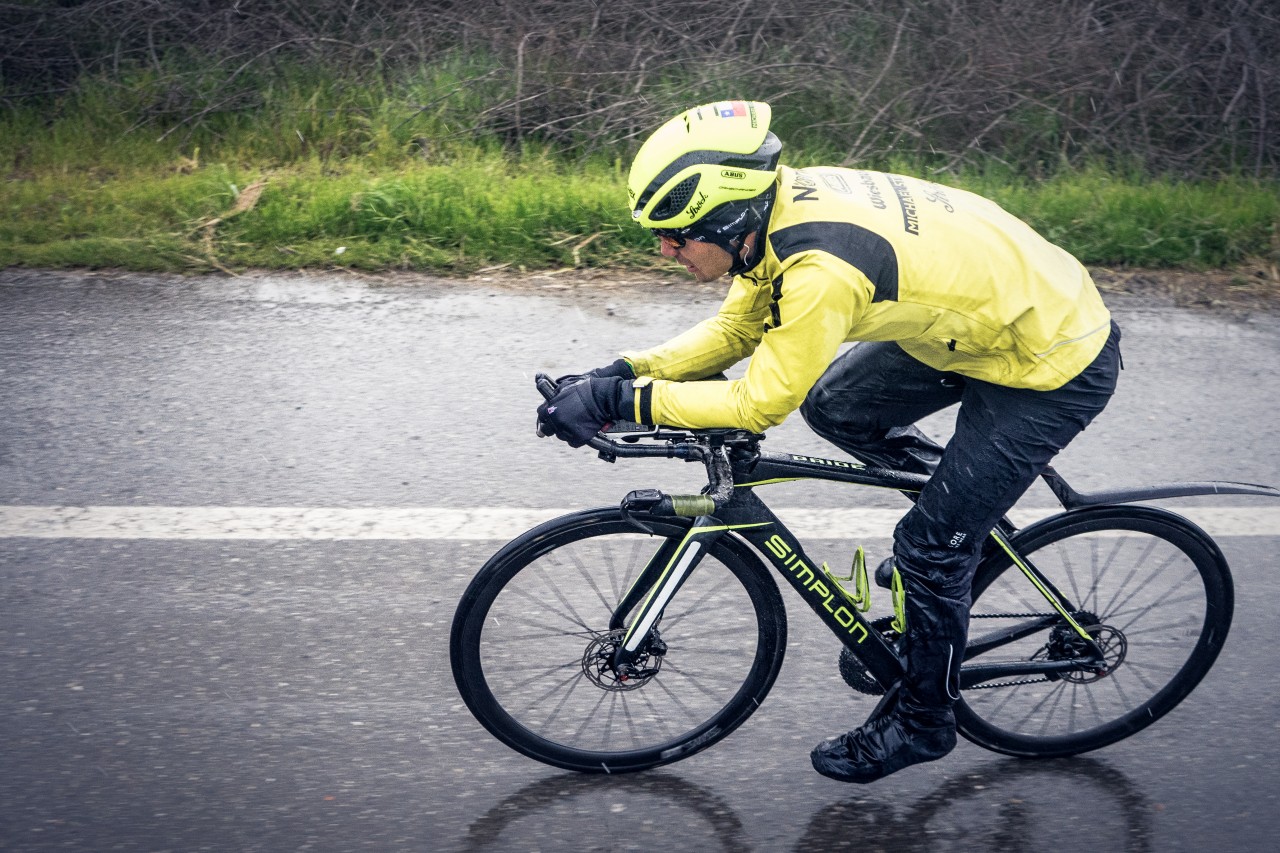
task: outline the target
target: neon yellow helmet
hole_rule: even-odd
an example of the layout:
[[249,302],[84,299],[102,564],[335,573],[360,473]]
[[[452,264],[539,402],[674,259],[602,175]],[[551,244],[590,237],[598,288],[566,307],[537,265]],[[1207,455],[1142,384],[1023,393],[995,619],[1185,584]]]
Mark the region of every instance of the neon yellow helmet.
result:
[[763,226],[772,200],[782,142],[769,130],[772,109],[765,102],[731,101],[698,106],[668,121],[647,139],[633,161],[627,185],[633,219],[644,227],[680,240],[687,238],[717,243],[736,255],[734,247],[746,234]]

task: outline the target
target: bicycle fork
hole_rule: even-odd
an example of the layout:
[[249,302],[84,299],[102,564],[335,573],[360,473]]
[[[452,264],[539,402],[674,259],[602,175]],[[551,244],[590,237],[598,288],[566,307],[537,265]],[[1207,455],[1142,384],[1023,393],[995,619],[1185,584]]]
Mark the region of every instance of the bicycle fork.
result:
[[[682,539],[666,539],[623,596],[610,621],[610,632],[625,632],[613,653],[611,664],[620,679],[624,681],[637,674],[636,663],[651,654],[664,654],[665,650],[656,629],[664,609],[707,552],[721,536],[735,527],[721,524],[713,516],[701,516],[696,519]],[[625,626],[627,617],[635,610],[629,627]]]

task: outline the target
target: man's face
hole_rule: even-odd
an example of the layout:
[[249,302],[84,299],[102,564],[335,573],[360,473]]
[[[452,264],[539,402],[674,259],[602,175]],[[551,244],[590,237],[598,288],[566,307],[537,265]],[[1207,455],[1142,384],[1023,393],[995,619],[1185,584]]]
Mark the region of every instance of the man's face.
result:
[[733,258],[727,251],[713,244],[690,239],[682,247],[669,237],[660,237],[660,252],[663,256],[677,260],[700,282],[711,282],[726,275],[733,265]]

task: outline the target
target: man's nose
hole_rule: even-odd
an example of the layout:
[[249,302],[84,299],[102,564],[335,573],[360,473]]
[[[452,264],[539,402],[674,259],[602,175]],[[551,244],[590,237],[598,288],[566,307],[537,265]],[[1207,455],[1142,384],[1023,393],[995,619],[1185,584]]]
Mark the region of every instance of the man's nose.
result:
[[667,237],[660,237],[660,254],[669,258],[675,258],[678,252],[679,248],[675,241]]

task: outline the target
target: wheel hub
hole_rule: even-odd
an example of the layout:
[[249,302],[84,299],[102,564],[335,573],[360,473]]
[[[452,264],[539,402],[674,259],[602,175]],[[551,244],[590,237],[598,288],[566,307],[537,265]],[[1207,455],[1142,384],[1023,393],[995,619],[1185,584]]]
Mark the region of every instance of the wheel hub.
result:
[[614,660],[615,654],[625,638],[626,629],[619,629],[595,636],[585,649],[581,662],[583,673],[591,682],[601,689],[614,692],[633,690],[643,686],[653,679],[659,672],[667,650],[656,629],[651,630],[650,634],[633,663],[615,667]]
[[[1097,681],[1114,673],[1124,661],[1127,655],[1127,639],[1120,629],[1098,623],[1097,615],[1082,611],[1074,617],[1102,653],[1103,664],[1089,668],[1050,675],[1050,679],[1082,684]],[[1088,659],[1092,657],[1088,643],[1071,626],[1060,625],[1054,628],[1046,645],[1032,658],[1055,661],[1072,661]]]

